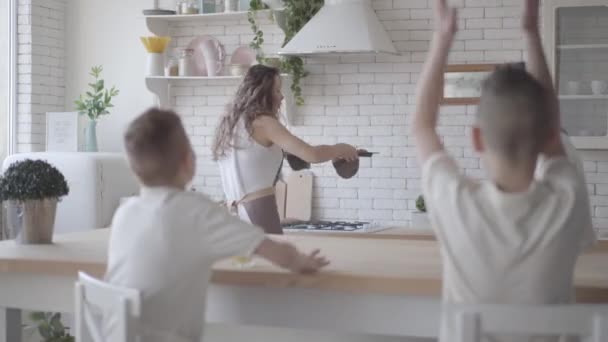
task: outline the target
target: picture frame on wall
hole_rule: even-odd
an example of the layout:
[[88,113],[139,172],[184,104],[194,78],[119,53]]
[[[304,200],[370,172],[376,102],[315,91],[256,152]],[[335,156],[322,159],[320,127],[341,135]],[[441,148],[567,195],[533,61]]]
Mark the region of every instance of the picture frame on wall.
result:
[[[442,105],[478,105],[481,92],[482,81],[501,64],[492,63],[490,64],[456,64],[447,66],[444,75],[444,85],[443,96],[441,102]],[[514,63],[508,63],[512,67],[525,69],[525,62],[516,62]]]
[[63,152],[78,152],[79,146],[79,117],[78,112],[48,112],[46,115],[46,151]]
[[447,66],[444,75],[444,87],[441,105],[475,105],[479,103],[479,98],[481,94],[481,86],[483,81],[499,64],[458,64]]

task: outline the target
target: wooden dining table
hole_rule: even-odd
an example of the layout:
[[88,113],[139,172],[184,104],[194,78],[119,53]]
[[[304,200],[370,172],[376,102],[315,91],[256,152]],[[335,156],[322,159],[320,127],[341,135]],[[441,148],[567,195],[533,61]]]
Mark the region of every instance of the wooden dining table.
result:
[[[244,267],[230,258],[214,265],[208,296],[208,321],[245,325],[255,325],[398,336],[436,337],[441,307],[442,268],[439,247],[432,234],[385,233],[367,235],[291,234],[276,238],[292,242],[302,250],[309,251],[319,247],[332,263],[320,273],[313,275],[297,275],[278,268],[261,259],[254,259],[253,265]],[[12,241],[0,241],[0,307],[14,309],[74,312],[73,289],[79,270],[103,278],[106,267],[110,229],[98,229],[56,236],[53,245],[20,245]],[[608,243],[602,242],[579,258],[575,271],[576,301],[583,303],[608,303]],[[6,334],[15,333],[15,310],[8,312]]]

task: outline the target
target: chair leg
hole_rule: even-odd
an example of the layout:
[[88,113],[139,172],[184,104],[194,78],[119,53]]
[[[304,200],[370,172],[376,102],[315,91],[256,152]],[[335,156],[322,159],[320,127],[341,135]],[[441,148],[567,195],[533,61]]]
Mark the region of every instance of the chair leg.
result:
[[596,315],[593,320],[593,329],[592,342],[601,342],[608,341],[608,318],[600,315]]
[[19,309],[7,308],[3,310],[5,315],[4,320],[4,325],[5,330],[3,336],[1,336],[0,341],[7,342],[22,341],[22,311]]

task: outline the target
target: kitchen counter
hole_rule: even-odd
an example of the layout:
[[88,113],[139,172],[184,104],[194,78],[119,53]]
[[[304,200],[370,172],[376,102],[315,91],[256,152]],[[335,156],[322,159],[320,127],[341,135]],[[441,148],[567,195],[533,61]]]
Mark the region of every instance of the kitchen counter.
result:
[[[318,248],[330,259],[331,265],[318,275],[310,276],[295,275],[275,267],[263,260],[256,259],[253,267],[239,267],[231,259],[215,264],[212,280],[216,284],[279,288],[301,288],[394,295],[441,296],[441,265],[438,245],[431,236],[422,234],[420,239],[406,235],[396,238],[326,236],[311,234],[294,234],[281,237],[307,251]],[[101,229],[92,231],[57,236],[55,245],[33,246],[18,245],[11,241],[0,241],[0,273],[41,274],[56,276],[75,276],[79,270],[98,276],[104,273],[107,256],[107,246],[110,229]],[[578,300],[582,302],[608,302],[608,246],[603,242],[595,248],[581,257],[576,267],[575,278]]]

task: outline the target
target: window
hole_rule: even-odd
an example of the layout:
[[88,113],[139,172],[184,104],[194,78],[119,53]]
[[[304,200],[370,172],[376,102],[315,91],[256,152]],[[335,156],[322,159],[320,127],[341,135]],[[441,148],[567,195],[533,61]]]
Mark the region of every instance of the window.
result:
[[9,1],[0,1],[0,163],[3,161],[7,154],[8,150],[8,134],[9,110],[8,112],[9,96],[10,71],[9,60],[10,43],[9,22],[10,14],[9,7],[10,9]]

